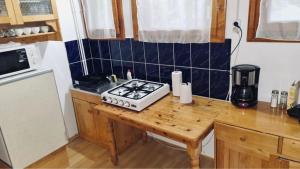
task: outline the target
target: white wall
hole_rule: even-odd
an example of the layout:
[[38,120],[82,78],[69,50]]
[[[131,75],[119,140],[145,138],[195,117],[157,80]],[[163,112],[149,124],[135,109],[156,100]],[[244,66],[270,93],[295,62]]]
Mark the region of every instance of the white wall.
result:
[[71,86],[72,88],[72,81],[65,46],[63,42],[58,42],[50,41],[48,42],[37,43],[36,45],[39,49],[41,53],[42,58],[41,65],[42,68],[48,68],[53,70],[55,77],[58,92],[61,106],[64,117],[64,120],[67,131],[68,137],[70,138],[74,136],[78,133],[75,115],[72,101],[70,91]]
[[238,41],[238,35],[233,30],[233,22],[238,18],[241,22],[241,26],[244,32],[242,41],[237,54],[232,57],[231,65],[234,65],[234,61],[238,56],[236,64],[241,64],[245,63],[257,65],[261,67],[261,71],[259,89],[259,100],[264,101],[270,101],[271,91],[274,89],[283,90],[287,90],[294,80],[300,80],[300,69],[299,65],[300,61],[300,43],[265,43],[251,42],[247,42],[246,43],[249,0],[228,0],[227,10],[227,14],[226,37],[233,39],[232,46],[234,47]]
[[[60,23],[61,30],[62,34],[63,41],[68,41],[75,40],[78,38],[77,37],[74,18],[77,18],[79,31],[78,30],[79,35],[83,38],[85,37],[85,33],[83,25],[83,21],[81,13],[79,0],[57,0],[57,7]],[[72,11],[76,11],[76,16],[74,16]],[[72,8],[73,6],[74,3],[74,8]],[[73,2],[73,3],[70,2],[74,1]]]

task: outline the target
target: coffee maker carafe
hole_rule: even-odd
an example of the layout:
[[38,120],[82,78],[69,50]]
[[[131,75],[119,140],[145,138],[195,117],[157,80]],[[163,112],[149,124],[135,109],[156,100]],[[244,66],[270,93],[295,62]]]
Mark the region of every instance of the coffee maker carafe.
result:
[[252,65],[245,64],[241,65],[237,65],[233,67],[232,68],[232,89],[231,102],[236,106],[245,108],[254,106],[257,104],[258,90],[259,76],[260,72],[260,68],[258,66]]

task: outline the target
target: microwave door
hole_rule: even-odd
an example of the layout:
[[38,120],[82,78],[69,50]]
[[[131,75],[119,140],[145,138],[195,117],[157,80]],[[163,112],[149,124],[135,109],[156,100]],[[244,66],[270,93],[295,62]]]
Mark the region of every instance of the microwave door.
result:
[[30,65],[27,57],[26,50],[24,49],[20,49],[16,50],[3,52],[0,53],[0,78],[1,78],[13,75],[24,72],[30,69]]

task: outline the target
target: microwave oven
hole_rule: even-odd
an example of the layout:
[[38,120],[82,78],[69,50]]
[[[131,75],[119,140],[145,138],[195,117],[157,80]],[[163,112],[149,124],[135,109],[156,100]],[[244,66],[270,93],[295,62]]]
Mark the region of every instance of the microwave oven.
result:
[[39,53],[37,49],[34,45],[22,45],[20,46],[2,49],[0,49],[0,79],[26,72],[32,71],[37,69],[39,60]]

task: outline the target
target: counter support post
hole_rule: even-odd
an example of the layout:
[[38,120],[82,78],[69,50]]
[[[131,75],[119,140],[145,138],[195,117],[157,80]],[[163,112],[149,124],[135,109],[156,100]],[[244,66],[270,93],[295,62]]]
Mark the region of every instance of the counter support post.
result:
[[187,152],[190,158],[191,168],[194,169],[199,169],[200,167],[200,154],[202,150],[202,148],[201,144],[198,143],[200,142],[191,142],[193,143],[188,143],[187,146]]

